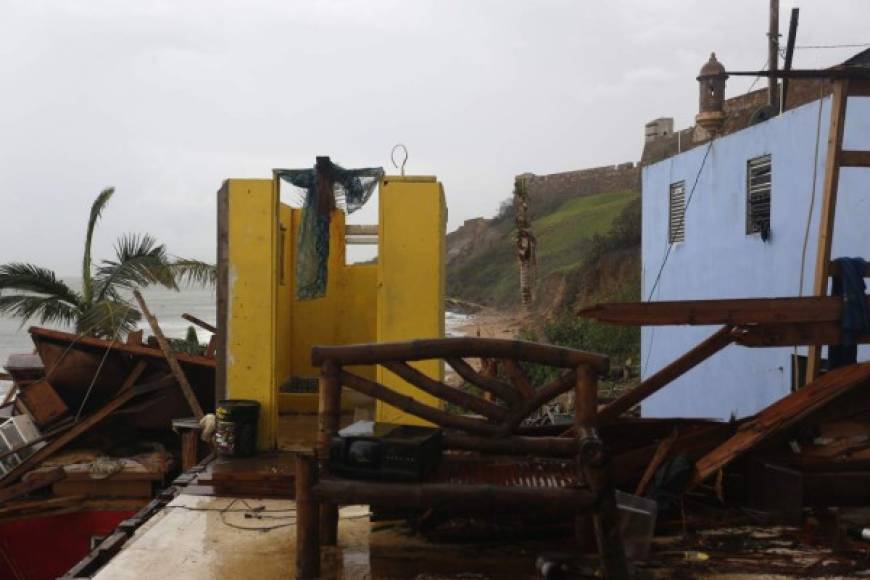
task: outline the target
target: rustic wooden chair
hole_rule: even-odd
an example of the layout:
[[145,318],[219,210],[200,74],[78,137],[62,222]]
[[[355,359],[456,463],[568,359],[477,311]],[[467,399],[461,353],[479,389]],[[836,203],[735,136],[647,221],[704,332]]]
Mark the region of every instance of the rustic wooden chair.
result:
[[[394,343],[315,347],[312,352],[313,364],[321,368],[319,387],[319,430],[316,454],[299,454],[296,469],[297,542],[296,551],[297,579],[317,578],[320,568],[320,544],[336,545],[339,505],[371,504],[413,509],[446,508],[459,514],[547,512],[574,513],[576,518],[591,514],[604,573],[609,578],[624,578],[628,573],[622,542],[619,534],[616,507],[607,456],[597,433],[597,376],[609,370],[608,357],[549,345],[509,340],[473,338],[446,338]],[[495,485],[472,481],[459,483],[453,478],[417,483],[374,482],[340,478],[328,472],[327,465],[330,442],[339,430],[342,387],[352,389],[433,423],[443,429],[443,467],[452,463],[450,450],[507,456],[518,465],[540,457],[539,472],[545,476],[547,463],[565,466],[565,457],[571,458],[571,478],[560,486],[540,485],[547,477],[532,478],[532,485]],[[572,390],[576,396],[573,437],[535,437],[522,435],[522,421],[553,398]],[[350,365],[380,365],[425,392],[478,416],[459,415],[425,404],[345,369]],[[442,358],[467,382],[498,399],[500,405],[428,377],[407,362]],[[535,390],[521,369],[520,361],[564,369],[548,384]],[[476,372],[464,358],[499,359],[511,382]],[[578,535],[585,528],[578,520]]]

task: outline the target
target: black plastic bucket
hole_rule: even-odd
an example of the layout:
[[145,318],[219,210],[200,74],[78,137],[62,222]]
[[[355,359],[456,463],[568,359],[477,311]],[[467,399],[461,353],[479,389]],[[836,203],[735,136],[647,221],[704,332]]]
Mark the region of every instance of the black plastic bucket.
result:
[[219,400],[216,411],[216,433],[215,437],[217,450],[220,455],[231,457],[247,457],[255,454],[257,443],[257,427],[260,405],[257,401],[249,400]]

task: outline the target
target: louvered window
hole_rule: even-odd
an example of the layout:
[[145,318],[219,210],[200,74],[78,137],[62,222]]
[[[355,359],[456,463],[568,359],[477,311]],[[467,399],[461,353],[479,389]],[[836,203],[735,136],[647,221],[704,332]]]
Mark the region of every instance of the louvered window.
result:
[[669,196],[669,242],[672,243],[685,241],[685,182],[681,181],[670,185]]
[[761,233],[765,240],[770,229],[771,187],[771,157],[769,154],[747,161],[747,201],[746,234]]

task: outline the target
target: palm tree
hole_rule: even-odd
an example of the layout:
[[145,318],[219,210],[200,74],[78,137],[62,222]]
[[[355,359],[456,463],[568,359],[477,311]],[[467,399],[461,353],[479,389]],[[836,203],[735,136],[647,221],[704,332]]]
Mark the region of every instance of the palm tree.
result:
[[87,226],[82,264],[82,286],[80,291],[75,291],[48,269],[28,263],[8,263],[0,266],[0,313],[22,319],[22,325],[32,318],[38,319],[40,324],[55,323],[74,326],[77,333],[108,338],[117,338],[136,327],[141,315],[126,296],[134,289],[155,284],[178,291],[180,282],[207,284],[214,284],[216,274],[214,266],[197,260],[171,258],[164,246],[149,235],[123,234],[116,243],[114,259],[101,261],[95,268],[90,255],[95,227],[114,192],[114,188],[106,188],[93,201]]

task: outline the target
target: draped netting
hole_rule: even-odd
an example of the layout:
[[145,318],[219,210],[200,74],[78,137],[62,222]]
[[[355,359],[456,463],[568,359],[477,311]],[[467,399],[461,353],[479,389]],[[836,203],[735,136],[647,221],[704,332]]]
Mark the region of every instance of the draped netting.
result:
[[349,214],[359,209],[367,202],[384,173],[383,168],[345,169],[326,158],[318,158],[318,164],[312,169],[277,169],[274,174],[281,180],[300,189],[304,198],[300,228],[296,246],[296,298],[302,300],[315,299],[325,295],[327,285],[331,210],[338,208]]

